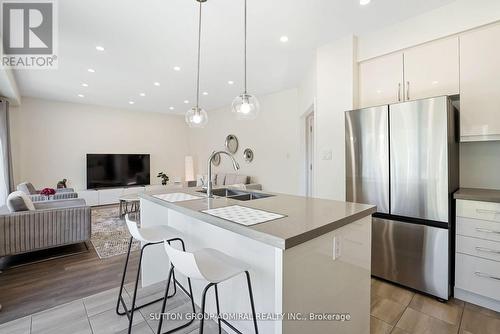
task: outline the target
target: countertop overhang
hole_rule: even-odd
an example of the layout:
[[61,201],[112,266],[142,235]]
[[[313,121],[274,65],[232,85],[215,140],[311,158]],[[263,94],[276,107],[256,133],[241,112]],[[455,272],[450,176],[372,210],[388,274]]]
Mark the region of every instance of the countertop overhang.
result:
[[490,202],[500,203],[500,190],[489,189],[471,188],[461,188],[454,193],[454,198],[457,199],[477,201]]
[[[223,197],[210,198],[204,197],[199,199],[176,202],[168,202],[153,196],[156,195],[170,193],[184,193],[199,196],[206,196],[202,193],[198,192],[199,188],[184,188],[180,189],[171,189],[159,192],[148,192],[139,194],[141,199],[147,200],[191,217],[278,248],[287,249],[308,241],[325,234],[377,212],[375,206],[362,204],[274,193],[268,193],[275,196],[248,201],[240,201]],[[232,205],[238,205],[285,215],[286,217],[250,226],[243,225],[203,213],[202,210],[224,207]]]

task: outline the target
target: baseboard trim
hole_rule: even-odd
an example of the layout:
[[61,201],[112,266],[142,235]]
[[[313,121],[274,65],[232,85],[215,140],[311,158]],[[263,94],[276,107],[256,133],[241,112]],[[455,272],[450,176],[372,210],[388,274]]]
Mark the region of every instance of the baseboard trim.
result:
[[454,287],[454,297],[461,300],[477,305],[499,312],[500,312],[500,301],[499,301],[461,289]]

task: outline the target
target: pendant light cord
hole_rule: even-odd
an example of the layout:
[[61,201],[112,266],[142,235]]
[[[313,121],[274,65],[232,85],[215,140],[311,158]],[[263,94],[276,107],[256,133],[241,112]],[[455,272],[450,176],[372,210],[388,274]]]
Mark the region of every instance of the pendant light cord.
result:
[[196,102],[197,114],[199,111],[199,100],[200,80],[200,65],[201,43],[201,39],[202,19],[202,3],[200,0],[199,5],[199,9],[198,40],[198,49],[197,70],[197,79],[196,98]]
[[247,0],[244,0],[244,93],[246,96],[247,92]]

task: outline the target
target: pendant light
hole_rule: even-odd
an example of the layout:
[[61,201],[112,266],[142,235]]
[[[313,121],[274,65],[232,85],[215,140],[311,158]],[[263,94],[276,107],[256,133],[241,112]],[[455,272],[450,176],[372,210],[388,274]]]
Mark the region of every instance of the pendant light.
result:
[[244,92],[236,97],[233,101],[232,106],[232,110],[236,115],[238,119],[255,119],[258,115],[260,107],[257,98],[247,92],[247,0],[244,0]]
[[192,128],[203,128],[207,124],[208,120],[207,112],[202,108],[199,107],[200,75],[200,64],[201,42],[201,37],[202,15],[202,4],[208,0],[196,0],[199,4],[199,10],[198,33],[198,50],[197,67],[196,90],[196,105],[186,112],[185,119],[186,123]]

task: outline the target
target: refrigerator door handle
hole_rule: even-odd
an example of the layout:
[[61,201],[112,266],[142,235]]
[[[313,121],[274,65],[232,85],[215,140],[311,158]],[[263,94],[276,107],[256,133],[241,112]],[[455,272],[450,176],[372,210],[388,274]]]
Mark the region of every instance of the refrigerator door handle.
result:
[[408,81],[406,82],[407,86],[406,95],[406,100],[410,100],[410,82]]
[[398,102],[401,102],[401,83],[398,83]]

